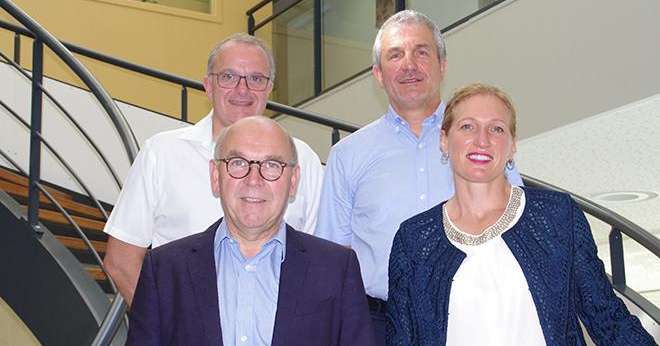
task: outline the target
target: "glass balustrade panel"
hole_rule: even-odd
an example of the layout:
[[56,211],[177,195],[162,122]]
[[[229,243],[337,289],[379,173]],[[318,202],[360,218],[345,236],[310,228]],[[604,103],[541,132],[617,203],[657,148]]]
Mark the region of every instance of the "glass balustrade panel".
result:
[[312,97],[314,93],[314,35],[314,1],[310,0],[297,1],[281,0],[273,3],[273,13],[276,14],[284,10],[272,22],[256,31],[257,37],[267,32],[271,35],[270,39],[263,37],[267,42],[271,42],[277,70],[274,90],[271,100],[289,105],[294,105]]
[[322,56],[323,66],[322,73],[323,79],[322,86],[324,90],[333,86],[370,67],[372,63],[372,45],[378,29],[377,20],[377,11],[394,13],[393,1],[363,0],[359,1],[345,0],[322,0],[322,29],[323,37]]

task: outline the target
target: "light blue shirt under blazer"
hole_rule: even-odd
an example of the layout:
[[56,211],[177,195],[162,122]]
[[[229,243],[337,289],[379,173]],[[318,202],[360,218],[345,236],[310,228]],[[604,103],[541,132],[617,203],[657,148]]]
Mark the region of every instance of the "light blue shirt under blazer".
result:
[[[366,292],[370,296],[386,300],[388,295],[388,261],[394,236],[401,222],[451,197],[454,193],[453,177],[449,164],[442,164],[440,148],[440,130],[445,104],[441,103],[434,113],[423,121],[421,134],[419,138],[413,133],[408,123],[390,107],[385,115],[343,139],[332,148],[327,162],[315,235],[350,247],[357,253]],[[519,173],[515,170],[506,172],[509,181],[515,185],[523,185]]]
[[281,264],[285,258],[286,227],[284,222],[280,225],[279,230],[274,237],[263,245],[261,250],[254,258],[246,259],[240,251],[238,242],[229,233],[224,218],[217,230],[214,241],[214,255],[216,267],[219,308],[223,345],[270,345],[272,340],[278,297]]

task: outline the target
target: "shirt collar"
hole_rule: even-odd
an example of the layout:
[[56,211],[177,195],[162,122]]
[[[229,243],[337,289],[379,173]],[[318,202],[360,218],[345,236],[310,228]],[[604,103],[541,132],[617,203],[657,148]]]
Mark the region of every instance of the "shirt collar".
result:
[[185,129],[179,136],[179,138],[185,140],[198,143],[205,147],[212,149],[214,142],[212,132],[212,128],[213,108],[209,113],[195,124]]
[[[229,231],[224,217],[219,226],[218,226],[214,240],[214,252],[218,253],[219,248],[222,243],[228,241],[235,242]],[[283,220],[280,224],[278,231],[275,236],[265,243],[264,246],[273,243],[277,246],[279,245],[283,249],[281,261],[283,262],[285,260],[286,238],[286,225]]]
[[[445,105],[443,100],[438,106],[434,112],[423,121],[423,128],[426,128],[430,126],[435,126],[440,127],[444,115]],[[398,126],[402,125],[408,128],[410,127],[407,121],[398,114],[390,104],[385,115],[386,121],[394,126]]]

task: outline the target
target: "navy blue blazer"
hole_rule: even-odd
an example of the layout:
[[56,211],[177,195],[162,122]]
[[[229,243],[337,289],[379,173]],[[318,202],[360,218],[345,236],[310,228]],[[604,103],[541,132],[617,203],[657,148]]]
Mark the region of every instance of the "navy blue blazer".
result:
[[[603,263],[598,259],[596,247],[585,216],[569,196],[561,193],[524,188],[526,201],[522,216],[516,224],[501,236],[520,265],[529,287],[547,345],[585,345],[578,318],[582,321],[594,342],[599,345],[655,345],[654,341],[641,325],[640,321],[629,313],[624,304],[615,294],[604,270]],[[389,291],[387,332],[389,345],[444,345],[446,341],[449,299],[453,277],[466,255],[448,241],[442,223],[442,203],[405,221],[395,236],[389,264]]]
[[[375,345],[368,307],[356,255],[352,250],[319,238],[296,231],[287,224],[286,245],[286,256],[281,268],[278,301],[273,334],[272,345]],[[204,232],[183,238],[149,251],[145,257],[129,316],[128,345],[222,345],[213,243],[220,219]]]

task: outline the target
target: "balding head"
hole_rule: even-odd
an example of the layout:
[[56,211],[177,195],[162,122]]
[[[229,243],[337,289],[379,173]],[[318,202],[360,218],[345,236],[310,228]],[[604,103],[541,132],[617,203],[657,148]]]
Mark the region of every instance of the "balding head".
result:
[[277,122],[265,116],[258,115],[245,118],[238,121],[234,124],[223,129],[220,133],[215,143],[214,152],[214,157],[216,160],[221,158],[221,151],[224,143],[229,135],[232,134],[245,132],[250,133],[250,132],[261,133],[265,136],[269,136],[273,135],[277,138],[285,138],[289,148],[289,152],[288,159],[285,161],[296,166],[298,162],[297,151],[295,147],[293,139],[283,127]]
[[296,150],[292,139],[278,123],[264,116],[252,116],[240,120],[222,130],[216,142],[214,158],[210,163],[211,182],[214,194],[220,198],[226,221],[229,231],[238,238],[253,239],[259,238],[270,239],[277,231],[282,222],[284,213],[289,201],[295,198],[299,173]]

